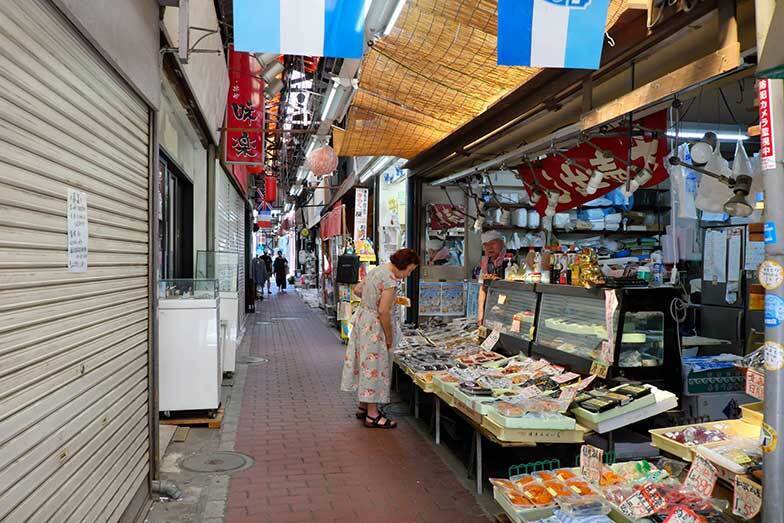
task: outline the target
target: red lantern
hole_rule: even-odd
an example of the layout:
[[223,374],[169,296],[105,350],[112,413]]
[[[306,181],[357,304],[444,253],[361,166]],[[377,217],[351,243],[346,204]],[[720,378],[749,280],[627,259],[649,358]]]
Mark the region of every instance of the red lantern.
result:
[[275,202],[277,199],[277,178],[273,176],[266,176],[264,185],[265,189],[264,194],[264,198],[266,202]]
[[332,173],[336,170],[338,163],[338,158],[333,148],[327,145],[326,145],[311,152],[307,159],[308,165],[315,176],[320,177],[328,175]]

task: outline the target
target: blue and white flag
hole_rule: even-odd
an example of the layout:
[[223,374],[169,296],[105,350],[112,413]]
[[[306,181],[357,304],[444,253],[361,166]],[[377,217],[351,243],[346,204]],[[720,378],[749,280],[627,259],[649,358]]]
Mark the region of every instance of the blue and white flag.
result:
[[564,68],[595,69],[599,67],[609,4],[609,0],[498,0],[498,65]]
[[361,58],[363,54],[365,18],[372,0],[233,0],[233,15],[234,45],[236,50],[257,53],[267,52],[285,54],[342,58]]

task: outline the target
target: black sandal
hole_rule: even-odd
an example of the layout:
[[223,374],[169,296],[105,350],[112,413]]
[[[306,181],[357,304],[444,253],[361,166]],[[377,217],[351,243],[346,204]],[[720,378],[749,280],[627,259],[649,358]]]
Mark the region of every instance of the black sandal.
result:
[[358,407],[358,409],[356,413],[355,412],[356,419],[360,420],[366,417],[367,417],[367,408]]
[[[397,427],[397,422],[388,418],[381,413],[375,418],[366,415],[364,426],[368,428],[393,429]],[[385,419],[383,423],[380,422],[381,419]]]

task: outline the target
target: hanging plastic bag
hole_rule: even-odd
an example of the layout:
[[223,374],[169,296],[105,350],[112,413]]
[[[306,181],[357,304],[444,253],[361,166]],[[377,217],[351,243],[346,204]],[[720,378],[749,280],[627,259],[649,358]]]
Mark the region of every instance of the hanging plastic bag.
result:
[[[669,170],[671,181],[671,204],[672,208],[677,210],[677,217],[685,219],[698,219],[695,202],[695,198],[697,193],[698,181],[698,173],[681,165],[673,166],[669,164]],[[678,149],[678,156],[682,161],[691,162],[687,144],[681,144]]]
[[[703,211],[714,213],[724,213],[724,203],[732,197],[733,193],[727,185],[712,177],[703,174],[701,175],[695,203],[696,207]],[[716,150],[706,166],[705,169],[713,173],[729,177],[732,175],[727,162],[721,155],[717,144]]]

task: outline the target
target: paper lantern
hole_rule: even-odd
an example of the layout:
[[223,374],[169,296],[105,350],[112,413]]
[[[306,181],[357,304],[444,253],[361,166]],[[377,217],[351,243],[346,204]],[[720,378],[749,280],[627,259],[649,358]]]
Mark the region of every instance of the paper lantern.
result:
[[277,179],[273,176],[266,176],[264,182],[265,191],[264,192],[264,197],[265,201],[270,202],[275,202],[277,199]]
[[307,159],[309,168],[315,176],[320,177],[328,175],[332,173],[336,170],[338,163],[338,158],[333,148],[327,145],[326,145],[311,152]]

